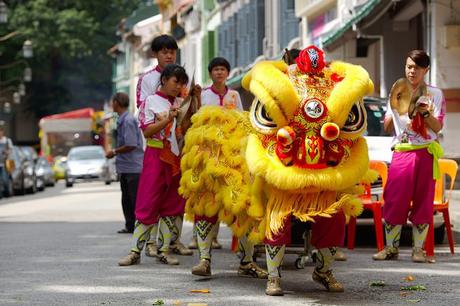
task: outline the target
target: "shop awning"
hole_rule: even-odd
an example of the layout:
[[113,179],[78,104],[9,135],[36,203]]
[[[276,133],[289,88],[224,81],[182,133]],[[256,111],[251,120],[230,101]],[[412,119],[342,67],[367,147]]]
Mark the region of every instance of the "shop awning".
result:
[[357,23],[370,14],[375,7],[382,1],[380,0],[369,0],[368,2],[358,7],[355,7],[355,13],[353,17],[347,21],[341,26],[322,35],[321,42],[322,40],[322,47],[326,47],[342,36],[344,33],[352,27],[352,25]]

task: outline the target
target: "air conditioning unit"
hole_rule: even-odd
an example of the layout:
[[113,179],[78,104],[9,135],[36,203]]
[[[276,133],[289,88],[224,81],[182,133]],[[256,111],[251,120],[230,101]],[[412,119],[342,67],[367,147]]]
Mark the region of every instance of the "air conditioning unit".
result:
[[444,25],[442,29],[442,38],[443,46],[446,48],[460,47],[460,25]]

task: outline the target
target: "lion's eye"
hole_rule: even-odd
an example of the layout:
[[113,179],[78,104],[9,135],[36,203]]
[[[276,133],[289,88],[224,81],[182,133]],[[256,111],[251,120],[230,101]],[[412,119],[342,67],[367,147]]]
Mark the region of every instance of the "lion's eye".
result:
[[250,119],[252,124],[260,133],[267,134],[271,134],[275,133],[278,129],[276,123],[271,118],[265,109],[264,105],[256,98],[253,102],[251,107],[250,114]]
[[364,104],[359,102],[358,102],[353,105],[353,106],[348,115],[348,117],[343,127],[342,127],[341,131],[345,133],[354,133],[359,132],[366,128],[366,112],[364,108]]

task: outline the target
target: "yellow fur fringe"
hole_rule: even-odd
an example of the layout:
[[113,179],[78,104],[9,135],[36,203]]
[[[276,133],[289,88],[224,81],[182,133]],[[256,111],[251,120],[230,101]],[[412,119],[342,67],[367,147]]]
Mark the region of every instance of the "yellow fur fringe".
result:
[[358,139],[351,149],[350,157],[346,161],[335,167],[330,167],[323,169],[302,169],[294,167],[285,167],[277,157],[268,155],[256,135],[250,135],[248,139],[248,144],[246,154],[247,165],[251,174],[263,177],[268,184],[274,186],[282,190],[299,190],[307,188],[315,187],[319,190],[342,190],[354,185],[359,182],[368,169],[369,160],[367,150],[367,144],[363,138]]

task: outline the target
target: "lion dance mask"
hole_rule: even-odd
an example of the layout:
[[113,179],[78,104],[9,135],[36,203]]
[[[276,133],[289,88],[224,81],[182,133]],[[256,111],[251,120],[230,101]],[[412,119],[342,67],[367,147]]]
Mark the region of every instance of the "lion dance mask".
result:
[[329,216],[341,210],[349,217],[360,215],[363,206],[356,196],[359,191],[358,184],[370,175],[367,144],[362,136],[366,129],[366,112],[362,97],[373,92],[373,85],[368,74],[362,67],[338,61],[325,63],[323,51],[311,45],[302,51],[294,64],[290,66],[280,61],[267,61],[256,64],[242,80],[243,87],[255,96],[249,113],[212,106],[204,106],[192,117],[192,126],[187,133],[181,162],[182,176],[179,192],[186,198],[186,214],[190,220],[195,215],[211,217],[218,214],[220,221],[227,223],[238,237],[248,232],[251,240],[260,241],[265,237],[270,238],[282,230],[284,219],[291,215],[303,221],[311,221],[316,216]]

